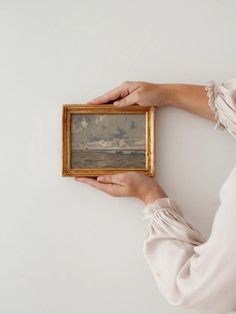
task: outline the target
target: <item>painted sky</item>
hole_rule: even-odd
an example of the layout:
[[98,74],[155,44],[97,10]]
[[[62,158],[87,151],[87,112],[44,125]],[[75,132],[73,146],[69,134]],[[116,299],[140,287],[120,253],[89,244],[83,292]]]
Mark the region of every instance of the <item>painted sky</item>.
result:
[[145,128],[145,114],[104,114],[100,115],[96,114],[72,114],[72,149],[120,149],[145,149],[145,137],[146,133]]

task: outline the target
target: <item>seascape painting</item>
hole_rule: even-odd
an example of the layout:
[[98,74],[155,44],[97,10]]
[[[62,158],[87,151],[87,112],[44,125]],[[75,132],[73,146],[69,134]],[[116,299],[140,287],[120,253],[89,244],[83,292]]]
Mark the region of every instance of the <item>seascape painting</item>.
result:
[[73,169],[84,168],[146,168],[146,120],[145,113],[141,114],[122,114],[118,113],[108,114],[76,114],[71,114],[71,166]]

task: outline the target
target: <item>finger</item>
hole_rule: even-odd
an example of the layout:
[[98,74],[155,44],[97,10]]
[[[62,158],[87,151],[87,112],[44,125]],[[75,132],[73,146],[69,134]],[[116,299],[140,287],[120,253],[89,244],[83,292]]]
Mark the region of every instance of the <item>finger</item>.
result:
[[134,92],[130,94],[124,98],[120,100],[114,102],[114,105],[118,107],[124,107],[132,105],[138,102],[138,96],[136,92]]
[[103,95],[94,99],[91,100],[87,103],[96,104],[101,104],[106,103],[113,100],[118,99],[127,95],[128,93],[128,91],[126,87],[122,84],[109,91]]
[[114,184],[104,183],[99,182],[94,179],[89,178],[85,177],[74,178],[77,181],[83,182],[95,188],[112,196],[125,196],[125,194],[124,187],[119,185]]
[[109,194],[111,189],[111,185],[99,182],[95,179],[84,177],[79,177],[74,179],[77,181],[82,182],[87,184],[101,191],[105,192]]
[[111,183],[109,184],[113,184],[122,185],[123,187],[124,179],[124,174],[120,173],[121,174],[107,175],[99,176],[97,177],[97,181],[108,184]]

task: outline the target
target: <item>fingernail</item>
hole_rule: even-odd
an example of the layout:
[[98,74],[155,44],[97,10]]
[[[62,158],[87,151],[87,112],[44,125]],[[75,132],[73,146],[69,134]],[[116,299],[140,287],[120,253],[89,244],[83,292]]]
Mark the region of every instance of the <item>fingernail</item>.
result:
[[118,102],[114,102],[113,105],[118,106],[119,106],[119,102],[117,101]]
[[102,175],[101,177],[100,175],[98,178],[97,176],[97,181],[102,181],[103,179]]

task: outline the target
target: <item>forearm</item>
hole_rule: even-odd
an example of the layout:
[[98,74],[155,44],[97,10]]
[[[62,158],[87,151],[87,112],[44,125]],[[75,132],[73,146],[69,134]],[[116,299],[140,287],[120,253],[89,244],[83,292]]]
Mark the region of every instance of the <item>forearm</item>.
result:
[[215,121],[214,113],[211,109],[208,104],[208,100],[207,91],[205,90],[205,86],[198,85],[182,84],[162,84],[161,87],[165,96],[165,105],[170,106],[174,106],[210,120]]

